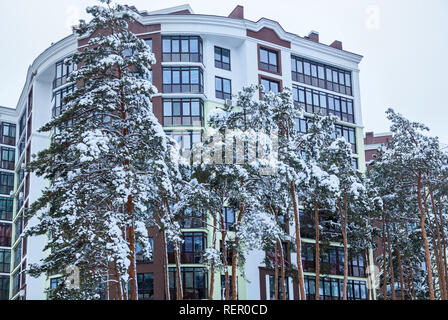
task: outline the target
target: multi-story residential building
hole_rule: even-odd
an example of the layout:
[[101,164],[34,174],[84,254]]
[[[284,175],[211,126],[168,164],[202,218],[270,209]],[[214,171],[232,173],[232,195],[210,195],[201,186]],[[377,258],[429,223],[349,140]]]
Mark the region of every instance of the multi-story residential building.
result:
[[[206,126],[206,117],[211,110],[231,102],[233,95],[246,85],[261,84],[268,90],[279,92],[286,86],[293,90],[295,102],[302,105],[310,116],[316,112],[336,115],[340,120],[337,127],[338,133],[353,145],[353,164],[362,171],[365,166],[358,65],[363,57],[343,50],[340,40],[328,45],[319,42],[319,34],[313,31],[305,38],[285,31],[278,22],[264,18],[255,22],[245,19],[243,7],[237,6],[228,17],[194,14],[189,5],[152,12],[139,12],[138,23],[130,25],[131,30],[150,45],[158,63],[152,66],[152,80],[159,92],[152,99],[153,111],[167,132],[186,149],[201,140],[201,132]],[[17,157],[11,173],[15,180],[12,190],[14,199],[10,288],[9,299],[46,299],[46,289],[54,287],[59,280],[57,276],[33,278],[25,272],[27,265],[38,262],[45,255],[44,248],[46,241],[44,237],[20,238],[24,225],[37,223],[34,218],[24,222],[23,211],[40,196],[42,190],[48,183],[32,173],[25,174],[22,167],[30,161],[31,154],[36,154],[50,144],[50,136],[37,131],[63,108],[62,98],[74,89],[74,84],[67,82],[67,76],[73,68],[63,63],[79,48],[87,44],[88,39],[79,39],[73,34],[48,47],[33,63],[28,71],[26,82],[15,110],[0,110],[0,116],[11,118],[10,122],[18,125],[17,139],[12,145],[17,145]],[[186,299],[208,299],[210,275],[202,260],[202,254],[205,248],[212,243],[212,233],[202,218],[203,213],[192,212],[183,224],[184,241],[181,256],[184,295]],[[244,271],[240,269],[237,282],[239,299],[271,299],[273,290],[273,271],[266,266],[265,259],[271,257],[270,252],[250,251]],[[137,266],[139,299],[165,299],[165,289],[163,277],[164,253],[161,236],[157,228],[150,228],[154,252],[151,262],[139,257]],[[328,269],[322,276],[321,295],[323,299],[336,299],[340,297],[342,276],[340,270],[341,256],[339,243],[332,243],[328,255],[322,258]],[[353,299],[367,299],[365,260],[355,256],[350,263],[349,297]],[[304,242],[305,279],[309,297],[313,296],[312,239],[311,234]],[[172,249],[168,244],[168,256],[171,297],[175,296],[175,276]],[[224,294],[224,278],[221,272],[215,275],[215,291],[212,298],[221,299]],[[298,284],[288,276],[287,293],[290,300],[298,298]],[[226,211],[226,227],[231,233],[236,211],[229,206]],[[296,258],[286,242],[287,261],[293,264]],[[306,130],[306,121],[298,121],[301,130]],[[11,230],[11,220],[5,223]]]
[[13,240],[12,236],[13,222],[13,202],[14,180],[16,157],[16,123],[17,119],[15,110],[10,108],[0,107],[0,149],[1,154],[0,177],[0,300],[7,300],[9,297],[10,279],[11,259],[11,247]]

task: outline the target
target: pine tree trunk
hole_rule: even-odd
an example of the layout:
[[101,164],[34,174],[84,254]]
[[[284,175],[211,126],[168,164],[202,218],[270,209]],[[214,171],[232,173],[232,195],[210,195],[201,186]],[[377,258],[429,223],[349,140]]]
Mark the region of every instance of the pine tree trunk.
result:
[[396,300],[395,287],[394,271],[393,258],[391,246],[390,230],[389,226],[386,228],[387,232],[387,242],[388,248],[389,262],[390,278],[391,286],[391,290],[392,300]]
[[[238,258],[239,242],[240,240],[237,234],[235,237],[234,246],[232,252],[232,300],[236,301],[238,298],[237,290],[238,292],[237,283],[237,266]],[[244,204],[241,200],[237,221],[237,225],[240,225],[242,221],[244,210]],[[240,182],[243,184],[244,182],[245,181]]]
[[[213,296],[214,294],[215,271],[215,261],[213,257],[211,263],[211,268],[210,272],[211,276],[210,279],[210,283],[209,300],[214,300]],[[213,249],[216,249],[217,235],[216,237],[217,220],[215,216],[213,216],[213,239],[212,241],[213,245]]]
[[447,250],[445,236],[445,230],[444,232],[445,227],[441,203],[439,197],[439,204],[438,208],[441,227],[442,246],[443,250],[443,261],[445,273],[445,286],[447,293],[447,300],[448,298],[448,274],[447,255]]
[[445,267],[442,256],[443,256],[442,249],[440,229],[440,227],[437,215],[437,209],[432,192],[431,191],[431,196],[432,212],[434,216],[434,220],[436,228],[437,242],[437,247],[438,251],[437,255],[439,263],[438,268],[439,288],[440,286],[441,296],[442,300],[447,300],[447,296],[445,276],[446,272]]
[[320,300],[320,232],[319,228],[320,224],[319,219],[319,211],[318,206],[316,203],[314,206],[315,238],[315,286],[316,290],[315,295],[315,300]]
[[121,282],[121,280],[119,276],[117,265],[115,261],[114,260],[113,265],[114,277],[116,282],[117,294],[117,299],[120,300],[124,300],[123,297]]
[[382,219],[382,237],[383,257],[383,300],[387,300],[388,297],[387,292],[387,267],[386,262],[387,264],[386,251],[387,251],[386,246],[386,229],[385,210],[386,210],[385,206],[383,206]]
[[183,292],[181,274],[181,266],[180,252],[179,243],[176,241],[174,244],[175,257],[176,271],[176,297],[179,301],[183,300]]
[[348,214],[347,197],[346,190],[344,190],[344,210],[342,210],[341,205],[339,199],[339,206],[341,218],[341,225],[344,250],[344,270],[343,291],[343,300],[347,300],[348,275],[348,252],[347,229],[347,218]]
[[283,247],[280,242],[279,244],[280,254],[281,272],[281,278],[282,296],[282,300],[287,300],[286,294],[285,277],[285,264]]
[[428,287],[429,291],[429,296],[430,300],[435,300],[435,297],[433,283],[432,267],[429,247],[428,240],[425,227],[426,215],[425,210],[423,206],[422,193],[421,195],[422,190],[421,173],[419,173],[417,181],[417,196],[418,206],[421,213],[421,220],[420,222],[423,241],[424,243],[425,257],[427,272]]
[[278,286],[279,280],[278,260],[278,241],[279,243],[278,239],[275,243],[274,258],[274,300],[278,300],[279,296],[278,297],[279,290]]
[[133,215],[134,215],[133,199],[132,196],[128,196],[127,209],[128,214],[131,216],[131,221],[132,225],[128,227],[128,236],[130,256],[129,257],[130,261],[130,265],[128,271],[130,282],[130,300],[134,301],[138,300],[137,287],[137,278],[136,265],[135,244],[134,221]]
[[298,269],[298,277],[300,293],[300,300],[306,300],[303,272],[301,248],[300,224],[299,214],[295,191],[295,182],[291,180],[291,193],[294,211],[295,227],[296,238],[297,256],[296,260]]
[[[405,300],[404,285],[404,281],[403,268],[401,258],[401,252],[399,248],[399,244],[397,244],[397,248],[396,249],[397,253],[397,257],[400,275],[400,284],[401,296],[401,300]],[[394,227],[394,233],[397,234],[397,232],[395,226]]]
[[171,301],[169,283],[168,264],[168,255],[165,231],[161,231],[162,243],[163,248],[162,249],[164,253],[163,268],[164,275],[165,299],[169,301],[170,299]]

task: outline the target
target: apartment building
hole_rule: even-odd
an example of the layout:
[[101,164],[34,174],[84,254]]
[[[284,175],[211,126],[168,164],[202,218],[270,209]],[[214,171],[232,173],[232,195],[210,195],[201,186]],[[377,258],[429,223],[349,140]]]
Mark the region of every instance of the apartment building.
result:
[[[309,116],[316,112],[336,115],[340,120],[337,127],[338,133],[353,145],[353,165],[363,171],[365,163],[359,80],[359,66],[362,56],[343,50],[340,40],[328,45],[319,42],[319,34],[315,31],[304,37],[285,31],[278,22],[264,18],[254,22],[244,18],[244,8],[238,5],[227,17],[222,16],[195,14],[188,4],[153,12],[139,12],[138,23],[131,25],[131,30],[147,42],[158,60],[152,68],[152,80],[159,92],[152,99],[154,113],[168,134],[178,141],[186,150],[201,140],[201,132],[206,126],[206,117],[211,110],[231,102],[232,98],[242,87],[260,83],[268,90],[279,92],[286,86],[293,90],[295,102],[302,105]],[[38,300],[47,299],[46,291],[58,284],[59,276],[32,278],[25,272],[27,265],[38,262],[44,255],[45,237],[20,238],[24,226],[36,223],[35,218],[25,222],[22,211],[40,196],[42,190],[48,183],[32,173],[25,174],[23,168],[34,155],[50,144],[50,136],[37,131],[63,108],[62,98],[74,89],[74,83],[67,83],[67,76],[74,67],[63,64],[78,48],[87,44],[88,39],[79,39],[73,34],[54,44],[37,57],[29,69],[24,87],[15,109],[0,108],[0,120],[17,127],[17,138],[4,148],[17,149],[14,166],[5,169],[5,175],[14,177],[4,182],[14,191],[11,198],[8,191],[4,197],[9,209],[13,202],[12,219],[0,220],[0,230],[9,230],[11,244],[0,248],[10,254],[4,256],[5,264],[10,259],[11,272],[0,273],[0,278],[9,281],[9,298]],[[183,222],[184,241],[181,256],[184,299],[209,299],[210,275],[202,260],[202,252],[212,241],[212,233],[202,219],[203,213],[190,211],[190,217]],[[238,292],[234,293],[240,299],[271,299],[273,295],[273,271],[266,267],[265,260],[273,257],[269,252],[250,251],[245,268],[238,273]],[[157,228],[149,228],[154,250],[152,261],[148,261],[139,255],[137,268],[139,299],[166,299],[163,272],[164,255],[161,236]],[[333,242],[324,262],[329,269],[322,274],[321,299],[339,299],[341,290],[341,245]],[[366,260],[355,256],[350,263],[349,299],[368,299]],[[313,297],[313,239],[310,235],[304,239],[304,264],[308,298]],[[173,250],[168,244],[169,279],[171,296],[175,296],[175,275]],[[213,299],[221,299],[225,294],[223,273],[216,273]],[[286,294],[289,299],[298,299],[298,284],[289,276]],[[225,211],[226,227],[232,233],[236,209],[229,207]],[[284,243],[287,260],[294,265],[295,253]],[[298,121],[299,128],[306,132],[306,121]],[[3,189],[3,143],[1,187]],[[4,134],[6,124],[2,123]]]

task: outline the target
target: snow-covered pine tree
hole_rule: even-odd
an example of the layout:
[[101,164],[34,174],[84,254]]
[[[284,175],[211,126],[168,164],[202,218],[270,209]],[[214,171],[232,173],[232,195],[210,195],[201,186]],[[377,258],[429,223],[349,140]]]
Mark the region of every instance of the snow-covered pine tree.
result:
[[81,286],[74,294],[65,295],[60,298],[98,298],[97,291],[107,282],[106,286],[115,285],[117,299],[137,299],[135,256],[135,243],[140,242],[148,254],[149,244],[145,223],[148,217],[148,203],[159,195],[162,189],[171,189],[166,161],[173,161],[170,142],[152,112],[150,98],[157,90],[149,81],[151,65],[156,61],[149,47],[129,30],[129,25],[135,22],[134,13],[121,5],[112,5],[111,0],[100,0],[103,5],[89,7],[86,11],[94,17],[89,23],[82,21],[75,31],[79,37],[91,37],[87,46],[73,56],[72,60],[79,68],[70,75],[69,81],[77,84],[75,91],[65,98],[65,107],[61,115],[52,120],[42,128],[40,132],[54,132],[50,147],[41,152],[28,169],[50,181],[50,186],[45,189],[41,198],[31,206],[30,214],[39,217],[39,224],[27,230],[27,235],[51,234],[51,238],[46,246],[49,254],[40,265],[31,266],[31,273],[37,275],[46,272],[51,274],[60,273],[66,279],[65,267],[74,266],[80,268]]

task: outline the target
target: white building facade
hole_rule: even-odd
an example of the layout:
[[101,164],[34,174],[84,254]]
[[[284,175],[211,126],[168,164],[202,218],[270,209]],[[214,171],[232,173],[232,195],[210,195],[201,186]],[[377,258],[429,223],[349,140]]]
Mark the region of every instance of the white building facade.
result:
[[[153,97],[153,111],[165,129],[187,148],[199,139],[209,111],[224,104],[243,87],[254,84],[262,84],[276,92],[287,86],[293,90],[295,101],[303,105],[308,112],[333,113],[340,118],[339,131],[353,146],[354,165],[361,169],[365,168],[362,115],[359,82],[359,64],[363,58],[359,55],[342,50],[342,43],[336,41],[330,45],[319,43],[319,35],[315,31],[305,38],[285,31],[278,22],[263,18],[256,22],[244,19],[244,10],[239,5],[228,17],[194,14],[190,7],[186,5],[154,12],[140,12],[138,23],[132,26],[134,32],[151,46],[156,56],[157,64],[153,66],[153,82],[160,92]],[[52,279],[45,276],[34,278],[26,273],[27,266],[39,262],[44,256],[45,237],[20,238],[20,234],[26,225],[36,223],[35,218],[25,221],[23,211],[40,197],[42,189],[49,184],[32,173],[23,173],[23,168],[35,154],[49,146],[50,137],[37,131],[62,108],[62,97],[72,89],[73,85],[65,81],[70,68],[61,64],[89,40],[79,39],[73,34],[54,44],[40,55],[29,68],[24,88],[15,109],[0,108],[0,120],[14,124],[17,128],[15,151],[13,206],[13,216],[10,222],[0,219],[0,227],[3,223],[12,225],[11,247],[0,246],[0,250],[10,250],[11,271],[0,275],[9,277],[9,299],[46,300],[46,290],[53,285]],[[239,299],[270,299],[272,290],[272,272],[266,269],[265,261],[267,253],[263,251],[251,251],[248,257],[244,272],[247,278],[238,279]],[[353,299],[367,299],[366,287],[367,277],[365,271],[351,274]],[[329,279],[331,291],[342,276],[336,272],[324,277],[322,298],[337,298],[331,292],[327,293],[325,279]],[[288,277],[288,299],[298,299],[297,285]],[[152,299],[163,299],[159,292],[157,267],[153,271],[154,284]],[[293,265],[296,258],[292,251],[288,259]],[[221,291],[218,282],[216,297],[221,298]],[[188,110],[179,107],[185,103],[191,104]],[[312,278],[313,272],[305,272],[308,280]],[[173,131],[182,130],[188,133],[177,135]],[[210,241],[210,234],[205,232],[205,241]],[[192,296],[199,299],[205,296]],[[194,264],[187,267],[197,268]]]

